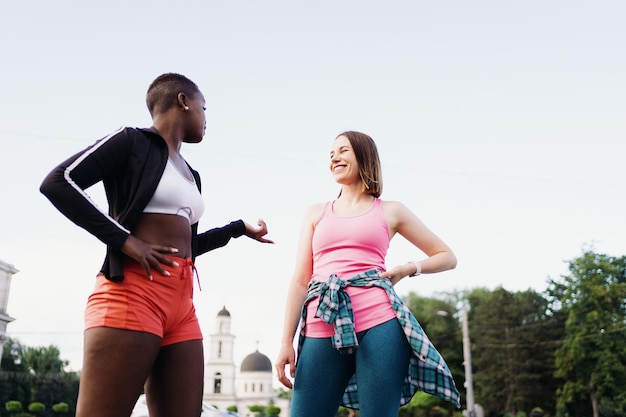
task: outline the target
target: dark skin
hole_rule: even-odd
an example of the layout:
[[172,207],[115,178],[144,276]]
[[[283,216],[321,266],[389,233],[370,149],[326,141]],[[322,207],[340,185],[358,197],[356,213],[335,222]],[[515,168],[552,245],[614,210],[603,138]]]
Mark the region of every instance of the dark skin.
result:
[[[177,343],[162,347],[160,337],[150,333],[103,327],[87,329],[84,336],[84,355],[76,417],[112,417],[129,416],[141,392],[145,390],[151,417],[200,417],[203,391],[204,364],[202,339]],[[121,249],[124,254],[141,264],[146,272],[146,283],[152,278],[152,270],[168,275],[162,265],[175,266],[175,258],[191,258],[191,229],[187,219],[177,215],[147,213],[143,215]],[[193,98],[179,92],[176,104],[164,111],[153,115],[153,125],[167,142],[170,157],[180,172],[191,175],[180,153],[182,143],[200,143],[204,135],[206,124],[204,96],[199,92]],[[245,222],[246,236],[263,243],[274,243],[265,237],[268,228],[260,218],[256,227]]]
[[[143,265],[149,278],[151,267],[162,273],[166,273],[161,264],[174,266],[174,262],[169,257],[173,256],[182,258],[191,257],[191,232],[187,220],[178,215],[156,214],[144,214],[132,234],[123,245],[122,250],[125,254]],[[205,100],[200,92],[197,97],[189,98],[180,92],[177,104],[164,113],[154,115],[153,124],[167,143],[169,151],[169,156],[181,173],[188,173],[188,180],[192,177],[184,160],[180,154],[180,150],[183,142],[192,143],[198,143],[202,141],[206,127],[205,108]],[[267,228],[263,220],[259,220],[257,228],[246,223],[246,236],[264,243],[274,243],[264,237],[267,233]]]

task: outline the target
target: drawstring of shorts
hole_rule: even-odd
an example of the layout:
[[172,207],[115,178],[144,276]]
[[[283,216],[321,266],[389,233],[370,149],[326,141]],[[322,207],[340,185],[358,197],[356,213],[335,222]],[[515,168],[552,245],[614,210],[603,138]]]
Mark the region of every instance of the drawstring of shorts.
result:
[[193,276],[195,275],[198,285],[199,291],[202,291],[199,274],[197,269],[195,265],[190,259],[184,258],[184,260],[186,264],[182,274],[181,275],[181,280],[183,280],[187,278],[187,271],[188,271],[187,267],[190,266],[191,268],[191,281],[193,280]]
[[199,291],[202,291],[200,281],[199,274],[197,269],[194,263],[191,264],[192,268],[192,275],[193,273],[196,277],[196,278],[198,285]]

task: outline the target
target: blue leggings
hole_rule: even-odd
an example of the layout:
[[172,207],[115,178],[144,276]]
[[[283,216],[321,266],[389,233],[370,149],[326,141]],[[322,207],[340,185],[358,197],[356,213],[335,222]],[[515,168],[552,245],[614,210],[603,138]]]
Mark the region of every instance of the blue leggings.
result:
[[357,334],[359,346],[354,354],[341,354],[332,345],[331,338],[306,338],[299,357],[294,382],[290,413],[291,417],[334,417],[340,405],[344,391],[351,377],[357,373],[360,411],[360,417],[397,417],[400,404],[402,385],[407,372],[412,351],[398,321],[396,318]]

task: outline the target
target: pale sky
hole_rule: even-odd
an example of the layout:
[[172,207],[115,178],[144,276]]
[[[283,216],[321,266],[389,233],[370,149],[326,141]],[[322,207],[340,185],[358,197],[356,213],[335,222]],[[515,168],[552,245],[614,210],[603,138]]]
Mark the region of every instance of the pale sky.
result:
[[[143,98],[150,81],[163,72],[181,72],[197,82],[207,99],[207,131],[203,143],[183,146],[183,155],[202,175],[206,210],[199,227],[203,230],[241,218],[251,223],[263,217],[276,244],[270,247],[242,238],[196,260],[203,288],[194,297],[206,340],[213,331],[216,314],[224,305],[232,313],[236,365],[257,347],[274,362],[278,353],[286,291],[294,265],[295,250],[302,214],[309,204],[333,199],[339,191],[328,170],[328,151],[338,132],[360,129],[378,142],[384,173],[383,199],[402,201],[455,250],[459,261],[457,270],[407,279],[397,285],[397,293],[435,296],[439,293],[481,287],[544,291],[547,278],[567,273],[566,263],[592,244],[596,251],[620,257],[626,253],[626,143],[626,4],[622,1],[499,1],[443,2],[403,1],[227,2],[105,1],[23,1],[6,4],[0,16],[0,191],[0,259],[16,267],[7,312],[17,320],[8,325],[8,334],[28,346],[56,345],[75,371],[81,368],[83,309],[106,250],[103,244],[62,216],[37,190],[47,171],[66,157],[123,125],[145,127],[151,123]],[[391,267],[424,256],[397,236],[392,243],[386,266]],[[89,191],[104,206],[100,188]]]

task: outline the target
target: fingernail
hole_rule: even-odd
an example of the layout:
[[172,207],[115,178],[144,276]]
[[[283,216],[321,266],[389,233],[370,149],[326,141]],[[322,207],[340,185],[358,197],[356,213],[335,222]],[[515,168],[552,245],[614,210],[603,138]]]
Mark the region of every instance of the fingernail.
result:
[[150,274],[149,278],[152,282],[153,280],[153,276],[151,275]]
[[173,253],[177,253],[178,251],[178,249],[176,248],[171,248],[171,252]]
[[164,274],[166,276],[170,276],[170,273],[167,271],[165,271]]
[[176,262],[173,262],[173,266],[177,267],[180,265]]

